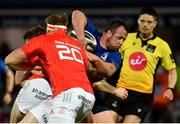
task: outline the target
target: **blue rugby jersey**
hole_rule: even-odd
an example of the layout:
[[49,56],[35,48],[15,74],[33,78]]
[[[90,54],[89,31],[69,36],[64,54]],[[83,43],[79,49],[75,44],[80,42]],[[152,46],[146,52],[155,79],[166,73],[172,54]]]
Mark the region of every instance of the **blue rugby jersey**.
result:
[[85,28],[85,30],[89,31],[96,39],[97,41],[97,47],[95,51],[92,53],[98,56],[102,59],[107,62],[113,63],[117,70],[121,62],[121,55],[118,50],[107,50],[101,47],[100,44],[100,39],[102,35],[102,33],[100,33],[89,19],[87,19],[87,24]]

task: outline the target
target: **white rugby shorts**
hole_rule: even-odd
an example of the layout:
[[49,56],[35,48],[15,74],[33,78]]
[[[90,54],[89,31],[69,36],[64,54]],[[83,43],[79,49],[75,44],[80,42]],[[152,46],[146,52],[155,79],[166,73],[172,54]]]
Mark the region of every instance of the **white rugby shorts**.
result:
[[35,108],[30,111],[36,118],[39,122],[40,123],[70,123],[79,122],[92,110],[95,100],[95,99],[94,95],[88,92],[81,88],[72,88],[63,92],[51,99],[46,101],[44,101]]
[[36,79],[27,80],[25,84],[21,89],[19,92],[15,101],[17,104],[20,111],[25,114],[30,111],[30,110],[38,105],[43,101],[49,99],[53,98],[52,97],[52,90],[50,86],[48,81],[46,79],[42,78],[34,78]]

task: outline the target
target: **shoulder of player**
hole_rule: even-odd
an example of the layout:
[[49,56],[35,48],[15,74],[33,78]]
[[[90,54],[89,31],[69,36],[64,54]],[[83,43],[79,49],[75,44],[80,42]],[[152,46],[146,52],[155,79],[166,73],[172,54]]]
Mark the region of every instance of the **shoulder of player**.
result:
[[156,37],[154,40],[155,40],[158,45],[159,43],[159,46],[164,46],[162,47],[166,46],[169,46],[167,42],[161,38],[157,36]]
[[133,44],[131,43],[136,42],[137,36],[136,38],[137,34],[138,33],[128,33],[128,35],[125,41],[124,41],[122,46],[120,47],[129,46],[129,44]]
[[115,51],[113,51],[109,53],[109,57],[110,56],[114,58],[121,58],[121,53],[117,50]]
[[132,39],[136,39],[137,37],[137,33],[128,33],[127,37],[125,41],[131,41]]
[[128,33],[128,36],[126,37],[136,37],[137,33],[138,32],[134,32],[132,33]]

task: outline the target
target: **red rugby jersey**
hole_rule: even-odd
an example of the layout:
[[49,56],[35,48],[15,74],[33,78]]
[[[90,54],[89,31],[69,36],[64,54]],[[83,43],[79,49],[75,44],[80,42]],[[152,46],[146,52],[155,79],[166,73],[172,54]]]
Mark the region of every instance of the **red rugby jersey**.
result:
[[[35,65],[40,65],[43,69],[47,75],[50,81],[52,89],[53,89],[53,95],[55,96],[63,91],[64,91],[71,88],[78,87],[82,88],[91,93],[93,93],[93,91],[90,83],[87,76],[86,71],[86,67],[88,63],[88,59],[87,59],[85,50],[80,44],[80,43],[75,40],[71,38],[66,34],[64,30],[60,30],[52,34],[41,35],[41,36],[33,38],[26,44],[22,47],[22,49],[29,60]],[[38,57],[38,61],[34,62],[34,58],[35,58]]]

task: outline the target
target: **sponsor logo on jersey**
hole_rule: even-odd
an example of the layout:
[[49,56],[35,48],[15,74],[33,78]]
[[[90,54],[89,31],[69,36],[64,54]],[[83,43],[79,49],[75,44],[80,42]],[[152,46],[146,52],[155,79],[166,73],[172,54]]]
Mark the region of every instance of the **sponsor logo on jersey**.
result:
[[100,56],[101,60],[102,58],[105,62],[107,58],[109,54],[110,53],[106,52],[104,53]]
[[140,71],[144,69],[146,67],[147,63],[147,59],[145,55],[141,52],[135,52],[131,54],[129,58],[129,65],[132,70],[136,71]]
[[33,87],[32,93],[34,93],[36,98],[40,100],[44,100],[49,99],[53,96],[51,95],[39,90],[40,89],[34,88]]
[[154,52],[156,48],[156,46],[149,44],[146,49],[148,51],[152,53],[154,53]]

